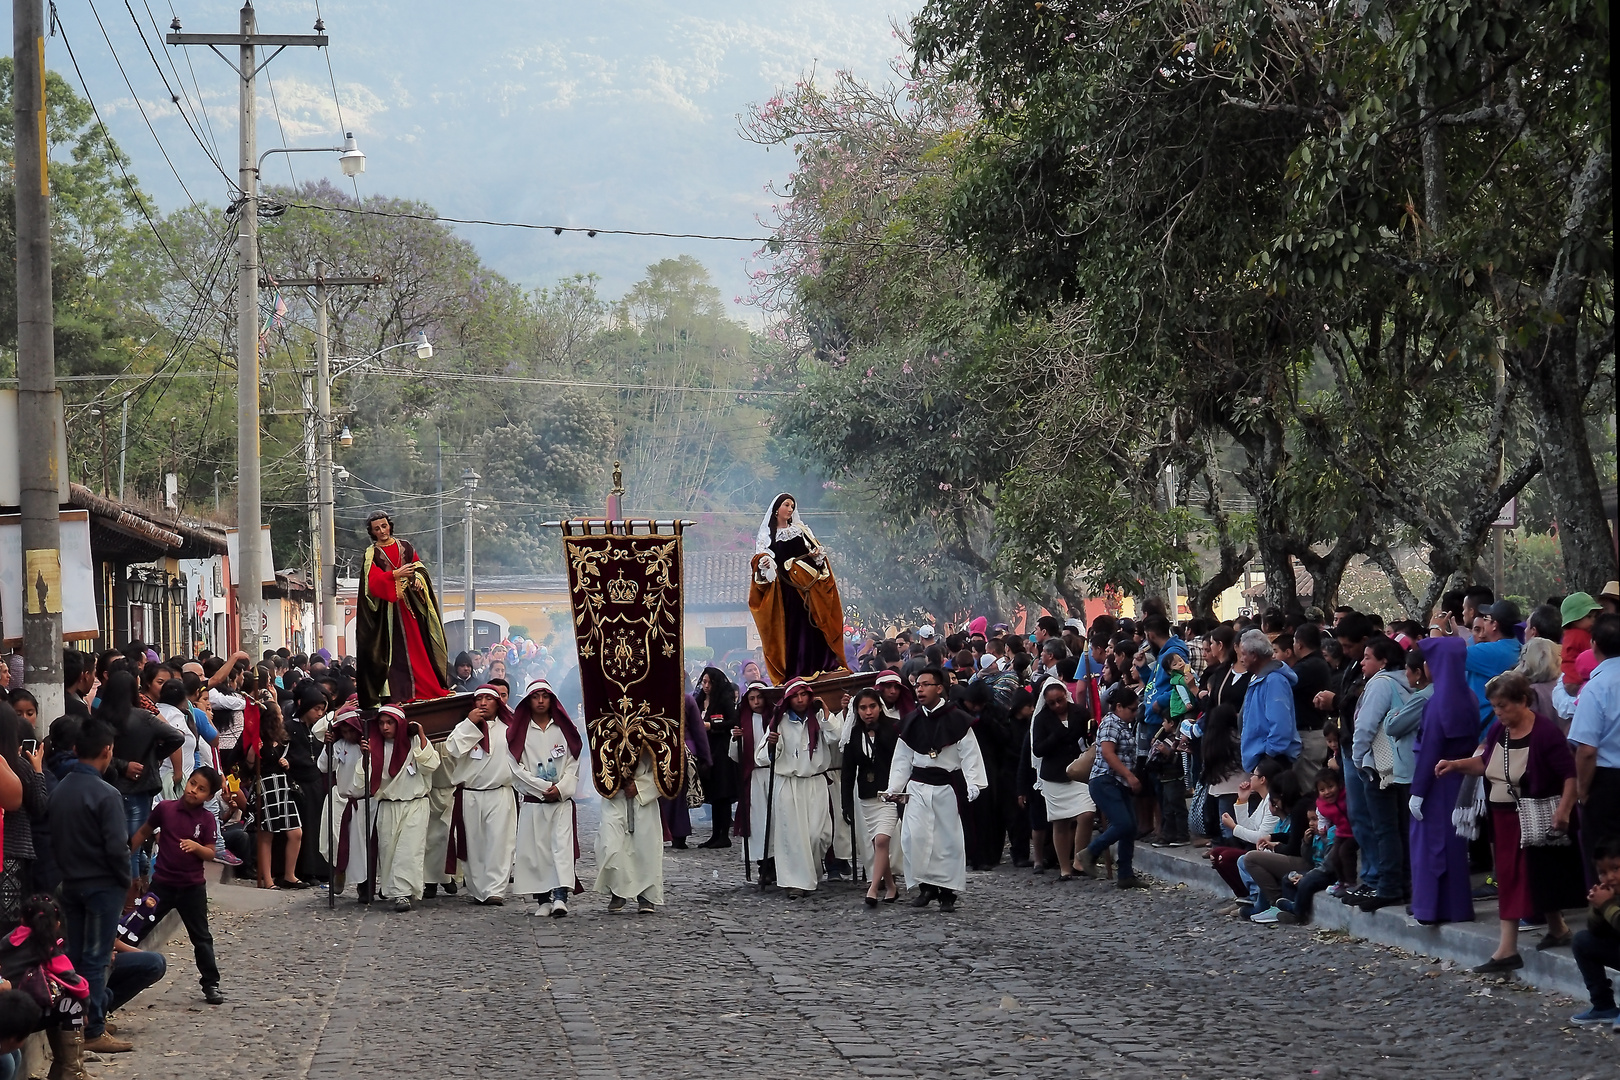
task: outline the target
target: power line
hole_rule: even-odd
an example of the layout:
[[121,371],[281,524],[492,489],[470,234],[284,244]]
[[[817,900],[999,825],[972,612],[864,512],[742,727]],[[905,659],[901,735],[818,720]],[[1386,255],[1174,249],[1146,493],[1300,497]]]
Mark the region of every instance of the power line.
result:
[[425,214],[328,205],[293,201],[284,204],[288,207],[328,213],[508,228],[536,231],[550,231],[557,235],[565,233],[583,233],[588,236],[607,235],[790,245],[861,247],[865,248],[882,247],[897,250],[933,250],[925,245],[891,243],[880,240],[805,239],[770,236],[682,233],[652,230],[617,229],[585,226],[574,226],[454,217],[436,214]]
[[[664,385],[563,380],[410,369],[381,372],[385,374],[454,381],[474,381],[567,388],[614,390],[619,391],[712,393],[726,395],[793,396],[797,391],[728,387],[709,387],[689,385]],[[153,380],[158,378],[175,379],[190,378],[211,379],[235,373],[228,369],[210,371],[180,371],[164,373],[134,373],[57,376],[56,382],[109,382],[127,379]],[[306,372],[295,369],[266,369],[261,375],[302,377]],[[14,382],[16,379],[0,379],[0,382]]]
[[[340,128],[346,134],[348,129],[343,114],[340,100],[335,83],[335,77],[330,56],[330,46],[321,49],[329,74],[329,84],[331,88]],[[324,29],[324,19],[321,9],[319,0],[315,1],[317,13],[317,29]],[[352,186],[358,201],[359,198],[358,181],[357,177],[350,177]]]
[[197,202],[190,193],[146,113],[144,106],[129,77],[111,41],[110,36],[96,8],[93,0],[87,0],[100,29],[124,81],[135,104],[166,162],[188,200],[196,208]]
[[[134,11],[130,0],[125,0],[126,9],[130,15],[142,43],[170,96],[171,101],[175,106],[189,130],[209,159],[229,182],[229,177],[225,174],[223,169],[215,158],[215,154],[203,140],[201,136],[193,125],[191,119],[187,116],[186,109],[181,107],[181,100],[180,95],[176,94],[154,53],[141,25]],[[189,107],[189,94],[186,100]],[[176,71],[176,80],[178,81],[178,75]],[[149,15],[151,10],[147,7]]]
[[[196,93],[198,105],[194,109],[194,113],[199,111],[206,129],[216,157],[219,149],[217,136],[213,131],[207,108],[194,67],[190,59],[189,48],[181,50],[186,59]],[[157,29],[155,18],[151,18],[155,34],[162,41],[162,33]],[[169,5],[172,17],[178,21],[178,15],[171,0]],[[180,81],[177,70],[175,80]],[[151,14],[148,3],[147,8],[150,18]],[[170,63],[173,68],[172,57]]]

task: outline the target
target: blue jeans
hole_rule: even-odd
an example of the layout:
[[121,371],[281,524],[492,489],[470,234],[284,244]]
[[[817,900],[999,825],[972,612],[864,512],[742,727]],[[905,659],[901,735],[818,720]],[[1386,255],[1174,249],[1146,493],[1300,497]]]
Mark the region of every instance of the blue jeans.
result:
[[1133,876],[1132,861],[1137,825],[1134,807],[1134,797],[1127,786],[1110,775],[1091,779],[1088,788],[1098,808],[1108,818],[1108,828],[1103,834],[1093,839],[1087,850],[1092,857],[1096,857],[1117,841],[1117,880],[1123,880]]
[[20,1048],[0,1055],[0,1080],[13,1080],[18,1074],[22,1066],[22,1052]]
[[[128,834],[131,838],[145,825],[150,816],[154,796],[152,792],[140,795],[124,795],[123,800]],[[150,856],[143,851],[131,852],[130,861],[132,879],[138,879],[150,876]]]
[[85,1038],[92,1039],[103,1033],[105,1022],[104,998],[109,964],[126,893],[125,889],[114,887],[80,889],[64,884],[61,891],[61,907],[65,920],[67,954],[75,969],[89,983],[89,995],[86,1004]]
[[1376,828],[1370,803],[1369,785],[1352,766],[1344,771],[1347,810],[1353,830],[1361,849],[1360,882],[1368,890],[1381,893],[1380,882],[1384,869],[1381,863],[1381,853],[1374,839]]
[[103,1016],[116,1011],[141,992],[161,980],[166,973],[166,959],[162,953],[153,951],[124,951],[115,953],[110,973],[107,977],[103,1001]]
[[[1364,784],[1367,808],[1371,822],[1370,841],[1361,839],[1363,834],[1358,831],[1357,838],[1364,852],[1371,848],[1376,852],[1371,857],[1377,866],[1376,891],[1379,896],[1402,898],[1410,895],[1410,865],[1402,819],[1407,810],[1410,786],[1395,784],[1382,789],[1370,784]],[[1361,828],[1352,821],[1353,828]]]

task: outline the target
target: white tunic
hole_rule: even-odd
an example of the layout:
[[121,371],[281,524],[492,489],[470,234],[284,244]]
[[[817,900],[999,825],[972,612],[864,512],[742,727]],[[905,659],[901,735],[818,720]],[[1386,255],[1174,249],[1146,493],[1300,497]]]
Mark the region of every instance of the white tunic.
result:
[[663,847],[662,824],[657,802],[658,794],[649,757],[644,753],[633,776],[638,792],[634,798],[633,833],[631,829],[630,800],[622,789],[613,798],[602,798],[597,847],[599,871],[592,890],[628,898],[644,896],[654,904],[663,904]]
[[[579,758],[569,752],[566,737],[557,723],[542,725],[537,717],[526,730],[522,758],[513,768],[513,782],[523,800],[518,809],[516,861],[514,871],[514,892],[544,896],[559,888],[572,889],[576,883],[574,798],[578,782]],[[557,802],[538,801],[554,787],[560,795]]]
[[[351,793],[363,791],[365,785],[360,775],[365,755],[359,745],[340,740],[323,748],[316,764],[325,774],[335,769],[334,783],[325,802],[324,817],[318,839],[320,854],[330,863],[336,858],[331,844],[341,847],[343,840],[340,831],[345,812],[351,802]],[[348,825],[348,851],[345,865],[333,868],[341,877],[336,890],[341,892],[344,885],[360,885],[367,880],[368,837],[371,823],[365,820],[365,802],[360,798],[354,805]],[[324,718],[311,729],[316,739],[323,738],[326,731]],[[327,840],[330,832],[332,844]]]
[[495,895],[505,896],[512,873],[517,831],[517,818],[511,758],[506,746],[507,725],[498,718],[488,721],[488,751],[483,748],[484,735],[470,719],[463,719],[445,740],[444,748],[450,764],[450,780],[460,787],[467,849],[465,883],[472,899],[481,902]]
[[[392,899],[421,897],[432,771],[441,763],[437,749],[425,740],[414,741],[406,762],[393,777],[384,776],[372,801],[375,811],[375,830],[378,848],[377,888],[382,895]],[[385,765],[392,758],[393,740],[383,744],[382,759]],[[351,797],[363,796],[364,791],[350,787]],[[363,769],[354,775],[363,786],[365,775]]]
[[454,785],[451,780],[448,761],[442,752],[440,766],[433,771],[430,790],[428,795],[429,815],[424,850],[424,883],[444,884],[462,876],[462,869],[458,864],[454,873],[446,872],[454,798]]
[[853,838],[850,824],[844,820],[841,775],[843,760],[842,746],[844,733],[854,721],[851,704],[844,712],[825,716],[820,737],[828,741],[829,755],[828,779],[833,833],[831,848],[833,857],[847,861],[853,857]]
[[[774,798],[770,826],[771,836],[767,856],[774,858],[777,885],[811,892],[817,888],[825,855],[832,842],[831,804],[826,773],[830,756],[830,740],[825,730],[821,732],[814,750],[810,750],[808,724],[791,712],[787,712],[777,728],[781,740],[776,748]],[[756,748],[756,765],[764,772],[770,768],[770,747],[762,740]]]
[[902,738],[896,745],[887,791],[906,793],[909,797],[900,821],[905,860],[905,875],[908,887],[927,884],[960,892],[967,884],[964,831],[953,787],[923,783],[909,779],[914,765],[919,768],[936,767],[949,771],[962,770],[968,787],[984,791],[989,781],[975,735],[970,729],[959,741],[943,748],[936,757],[916,753]]
[[[763,857],[763,849],[766,817],[768,770],[756,767],[750,774],[750,812],[748,846],[750,856],[756,859]],[[753,745],[757,748],[763,744],[767,719],[763,714],[753,713],[746,717],[752,726]],[[741,761],[740,740],[733,740],[727,752],[733,761]]]

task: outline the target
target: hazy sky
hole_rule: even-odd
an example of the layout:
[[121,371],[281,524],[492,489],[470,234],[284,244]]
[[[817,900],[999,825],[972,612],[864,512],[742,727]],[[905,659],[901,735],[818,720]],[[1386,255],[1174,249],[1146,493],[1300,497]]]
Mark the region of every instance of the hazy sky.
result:
[[[615,228],[757,235],[771,201],[764,187],[791,170],[791,156],[738,138],[738,114],[812,70],[847,67],[874,81],[884,80],[900,47],[890,27],[917,7],[917,0],[708,0],[685,3],[638,0],[520,3],[326,0],[318,6],[331,39],[330,61],[344,120],[369,158],[359,191],[426,200],[444,215]],[[120,0],[93,0],[136,94],[131,95],[87,0],[57,0],[61,18],[93,97],[144,186],[166,211],[185,204],[181,181],[197,201],[225,202],[225,182],[187,129]],[[727,299],[747,291],[749,244],[597,237],[466,226],[461,230],[496,269],[532,287],[577,272],[596,272],[610,297],[622,293],[652,261],[686,252],[703,259]],[[204,47],[164,50],[148,16],[164,31],[176,13],[188,33],[234,32],[241,4],[200,0],[131,0],[174,89],[207,111],[202,139],[217,143],[225,170],[236,176],[237,88],[232,70]],[[259,87],[259,146],[329,145],[342,138],[325,58],[318,49],[290,48],[273,61]],[[260,33],[312,33],[316,3],[267,1],[257,6]],[[296,179],[342,178],[333,157],[310,154],[290,158]],[[47,40],[47,64],[76,84],[61,37]],[[288,181],[288,158],[272,157],[263,170],[268,184]],[[137,95],[180,177],[171,171],[134,102]]]

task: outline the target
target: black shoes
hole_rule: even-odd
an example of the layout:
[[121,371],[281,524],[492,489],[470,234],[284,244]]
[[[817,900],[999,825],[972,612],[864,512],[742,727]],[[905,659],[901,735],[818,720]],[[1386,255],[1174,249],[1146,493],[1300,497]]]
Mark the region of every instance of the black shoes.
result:
[[433,899],[437,897],[439,885],[436,883],[426,883],[423,887],[423,899]]
[[684,837],[677,837],[672,840],[671,845],[673,849],[681,850],[685,850],[688,846]]
[[701,843],[697,847],[709,849],[728,848],[733,846],[730,838],[722,833],[717,833],[708,840]]
[[939,904],[939,908],[942,913],[954,912],[956,901],[956,894],[952,890],[940,888],[938,892]]
[[224,1003],[225,999],[216,985],[206,984],[202,986],[204,998],[206,1003],[212,1006],[216,1006]]
[[1502,958],[1493,958],[1471,969],[1475,974],[1496,974],[1519,970],[1524,966],[1522,957],[1516,953]]
[[938,893],[936,887],[924,884],[918,887],[918,894],[909,905],[915,908],[925,908],[933,901]]

